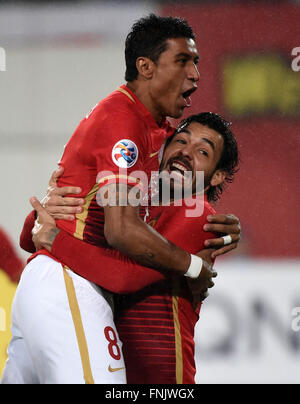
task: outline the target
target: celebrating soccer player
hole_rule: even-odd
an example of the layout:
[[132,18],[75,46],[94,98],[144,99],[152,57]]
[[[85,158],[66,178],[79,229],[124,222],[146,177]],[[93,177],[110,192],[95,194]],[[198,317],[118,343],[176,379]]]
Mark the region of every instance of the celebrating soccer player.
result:
[[[170,17],[164,18],[151,15],[134,24],[126,40],[126,85],[122,86],[98,104],[79,125],[66,147],[60,163],[65,170],[59,181],[59,186],[80,186],[79,196],[85,201],[81,212],[71,221],[57,220],[57,230],[52,226],[50,243],[44,243],[41,239],[39,246],[46,247],[37,252],[26,267],[17,291],[13,308],[12,340],[8,351],[9,357],[3,378],[4,383],[26,383],[30,382],[49,383],[126,383],[125,366],[118,334],[113,319],[111,296],[101,288],[108,289],[105,282],[98,283],[102,288],[98,287],[84,273],[93,264],[89,262],[82,272],[66,266],[66,259],[56,259],[51,250],[51,242],[65,233],[78,240],[96,247],[106,258],[108,246],[116,250],[109,249],[109,253],[114,260],[123,253],[140,264],[151,268],[157,279],[171,275],[194,279],[200,292],[209,286],[214,273],[211,268],[211,257],[205,250],[192,254],[164,238],[144,222],[145,209],[135,206],[119,204],[100,206],[97,200],[98,191],[103,188],[120,199],[120,191],[124,184],[129,194],[131,188],[144,183],[132,172],[143,171],[150,183],[151,171],[159,171],[159,152],[163,143],[173,132],[165,116],[179,118],[189,103],[189,96],[196,90],[199,74],[196,66],[199,58],[192,30],[184,20]],[[216,216],[211,228],[229,235],[233,243],[225,248],[225,252],[235,247],[240,233],[238,218],[232,217]],[[211,242],[213,247],[224,245],[224,238],[218,238]],[[72,253],[79,259],[83,251],[77,250]]]

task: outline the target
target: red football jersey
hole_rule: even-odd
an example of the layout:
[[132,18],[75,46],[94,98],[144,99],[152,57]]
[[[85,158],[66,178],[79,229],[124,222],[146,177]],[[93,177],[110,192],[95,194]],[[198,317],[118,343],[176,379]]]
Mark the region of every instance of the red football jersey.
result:
[[[74,186],[81,187],[82,191],[78,197],[86,198],[82,213],[76,215],[76,219],[71,222],[58,220],[57,226],[71,235],[88,243],[108,248],[104,235],[104,209],[100,206],[98,192],[101,187],[109,183],[118,183],[123,182],[130,185],[146,187],[150,184],[151,172],[159,169],[158,153],[165,139],[175,131],[166,120],[159,127],[152,115],[136,96],[124,85],[123,85],[96,105],[92,110],[81,122],[66,146],[60,164],[65,170],[58,182],[58,186]],[[146,176],[146,181],[142,181],[137,172],[143,172]],[[38,254],[42,253],[52,256],[45,250],[41,250]],[[141,208],[141,215],[145,214]]]
[[[126,362],[128,383],[144,383],[148,384],[163,383],[194,383],[195,370],[194,351],[194,328],[198,318],[198,310],[194,310],[191,303],[191,296],[184,277],[176,281],[170,279],[163,281],[164,276],[157,271],[138,265],[117,251],[97,247],[77,239],[62,230],[56,238],[52,248],[53,255],[85,278],[100,285],[115,293],[136,293],[129,295],[116,296],[116,324],[123,343],[123,350]],[[196,253],[202,249],[205,240],[216,236],[203,230],[207,215],[215,213],[211,206],[205,201],[203,214],[199,217],[192,217],[186,216],[186,207],[173,206],[169,207],[154,207],[150,209],[149,223],[164,236],[175,244],[185,249],[191,253]],[[35,216],[31,214],[25,224],[21,240],[24,246],[30,245],[31,233]],[[80,250],[80,254],[73,253]]]
[[[73,185],[82,187],[82,196],[86,201],[83,213],[77,215],[73,222],[56,222],[63,231],[56,238],[52,248],[53,257],[64,263],[81,276],[106,288],[120,293],[137,290],[153,282],[164,278],[159,272],[137,265],[118,252],[108,249],[104,237],[104,212],[97,202],[97,192],[101,186],[111,181],[116,182],[122,181],[135,186],[138,182],[133,172],[139,170],[145,171],[149,181],[151,172],[158,170],[158,154],[164,139],[174,131],[165,123],[163,128],[158,127],[152,116],[143,105],[126,87],[122,86],[95,107],[89,116],[82,121],[67,145],[61,163],[65,169],[64,174],[60,180],[59,186]],[[186,279],[182,277],[179,282],[164,281],[134,295],[122,297],[122,303],[117,309],[123,315],[117,321],[127,362],[128,383],[193,383],[195,370],[194,359],[194,326],[198,318],[198,313],[193,310],[189,290],[186,285]],[[185,217],[186,207],[152,208],[149,220],[156,223],[154,227],[169,240],[193,254],[202,249],[204,240],[214,236],[204,232],[203,227],[207,214],[214,212],[206,202],[204,214],[198,218]],[[119,170],[127,168],[126,173]],[[50,255],[45,249],[44,254]],[[73,253],[80,250],[80,254]]]
[[[194,356],[194,331],[199,315],[200,306],[195,310],[192,304],[192,297],[185,277],[180,277],[159,282],[131,295],[116,296],[116,325],[122,342],[127,374],[128,383],[139,384],[193,384],[196,370]],[[157,231],[170,241],[189,252],[194,254],[204,249],[204,241],[210,238],[215,238],[215,234],[204,232],[203,227],[209,214],[216,214],[213,209],[205,200],[203,208],[203,214],[199,217],[186,217],[187,205],[180,206],[160,207],[151,208],[149,222]]]

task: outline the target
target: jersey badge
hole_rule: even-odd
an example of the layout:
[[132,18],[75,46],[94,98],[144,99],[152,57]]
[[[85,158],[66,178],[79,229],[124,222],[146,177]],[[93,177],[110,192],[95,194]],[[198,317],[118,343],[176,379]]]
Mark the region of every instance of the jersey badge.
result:
[[112,159],[113,161],[118,167],[123,168],[129,168],[133,166],[137,161],[138,157],[138,149],[135,143],[130,140],[126,139],[125,139],[118,141],[114,146],[112,152]]

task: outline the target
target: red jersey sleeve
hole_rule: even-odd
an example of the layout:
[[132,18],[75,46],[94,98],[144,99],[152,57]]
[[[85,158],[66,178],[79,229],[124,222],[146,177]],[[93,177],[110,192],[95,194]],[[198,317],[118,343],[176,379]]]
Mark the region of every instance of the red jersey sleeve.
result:
[[14,282],[18,281],[24,266],[23,261],[18,256],[11,241],[2,229],[0,229],[0,268],[5,271],[10,278]]
[[[164,275],[155,270],[138,265],[133,261],[116,250],[106,249],[86,243],[71,236],[65,232],[61,231],[54,241],[52,248],[52,254],[58,259],[85,278],[97,284],[114,293],[133,293],[155,282],[165,279]],[[185,212],[185,207],[180,207],[174,206],[163,208],[159,208],[160,214],[154,228],[164,237],[178,246],[193,254],[197,253],[203,249],[205,240],[211,238],[215,238],[215,234],[206,232],[203,229],[207,216],[216,213],[209,204],[205,202],[203,214],[199,217],[186,217]],[[75,255],[73,251],[81,251],[81,255]]]
[[[131,102],[129,99],[128,103],[113,111],[110,109],[107,113],[110,119],[103,119],[103,116],[106,112],[104,104],[98,112],[97,108],[87,120],[88,130],[93,133],[95,141],[95,149],[92,151],[96,161],[98,175],[97,180],[99,187],[111,183],[123,183],[131,185],[139,185],[140,179],[136,172],[143,172],[145,158],[148,154],[150,140],[147,135],[147,130],[144,123],[134,110],[131,110]],[[101,133],[99,130],[98,119],[99,113],[101,117]],[[105,136],[98,135],[103,132]]]
[[[116,250],[107,249],[89,244],[73,237],[66,232],[60,231],[53,244],[51,253],[59,260],[86,279],[114,293],[124,294],[135,292],[151,284],[165,279],[164,275],[155,270],[138,265],[133,261]],[[80,251],[80,254],[74,254],[74,251]]]
[[[112,292],[121,294],[132,293],[137,291],[152,283],[165,279],[164,275],[155,270],[138,265],[127,257],[115,250],[106,249],[89,244],[78,239],[61,230],[53,244],[51,254],[58,260],[66,265],[86,279]],[[26,251],[32,253],[36,252],[31,233],[35,220],[35,211],[32,211],[26,218],[20,238],[20,246]],[[74,254],[74,251],[80,251],[80,254]]]
[[32,240],[32,234],[31,232],[34,226],[34,224],[36,217],[36,213],[37,212],[33,211],[26,217],[20,237],[20,241],[19,243],[21,248],[26,251],[32,254],[36,251],[35,245],[34,244]]

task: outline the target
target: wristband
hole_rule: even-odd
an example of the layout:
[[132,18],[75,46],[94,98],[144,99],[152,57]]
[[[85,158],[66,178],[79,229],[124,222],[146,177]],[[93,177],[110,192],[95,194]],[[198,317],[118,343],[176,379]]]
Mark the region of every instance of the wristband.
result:
[[194,279],[198,278],[201,272],[202,268],[203,262],[201,258],[195,255],[191,254],[191,260],[190,265],[187,271],[187,272],[183,275]]

